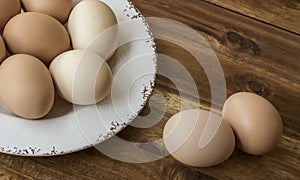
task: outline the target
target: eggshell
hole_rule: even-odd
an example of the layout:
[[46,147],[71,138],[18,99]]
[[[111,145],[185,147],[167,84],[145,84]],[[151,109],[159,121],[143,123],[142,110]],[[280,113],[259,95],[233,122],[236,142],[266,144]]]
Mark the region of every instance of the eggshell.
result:
[[5,44],[1,36],[0,37],[0,65],[1,63],[6,57],[6,49]]
[[94,44],[92,50],[95,53],[99,55],[106,60],[110,58],[113,54],[117,47],[118,39],[118,24],[117,19],[114,13],[110,7],[104,3],[98,0],[84,0],[77,4],[72,11],[69,18],[68,24],[68,28],[71,38],[74,49],[84,49],[89,47],[93,42]]
[[64,26],[55,19],[50,16],[44,14],[33,12],[29,12],[20,14],[12,18],[7,24],[4,30],[3,36],[9,51],[14,54],[28,54],[34,56],[43,61],[46,65],[50,64],[55,57],[63,52],[67,51],[70,47],[70,39],[67,31]]
[[58,20],[63,24],[67,22],[69,15],[73,7],[73,3],[72,0],[21,0],[22,5],[25,10],[25,11],[32,12],[37,12],[46,14],[51,16],[57,19]]
[[50,67],[50,71],[55,82],[57,91],[60,96],[67,101],[74,104],[83,105],[87,105],[94,104],[99,102],[107,96],[110,91],[112,83],[112,73],[110,68],[103,58],[94,53],[90,52],[86,52],[82,50],[73,50],[64,53],[60,55],[51,63]]
[[[212,139],[208,145],[203,148],[200,148],[200,139],[204,130],[209,119],[209,112],[198,109],[193,109],[191,110],[186,110],[176,114],[170,118],[165,126],[163,134],[163,138],[166,149],[169,151],[174,158],[183,163],[191,166],[202,167],[208,167],[217,165],[223,162],[230,157],[234,149],[235,143],[235,139],[232,130],[227,122],[222,121],[216,134]],[[214,114],[214,118],[210,119],[210,121],[215,121],[218,115]]]
[[14,16],[20,13],[21,13],[21,4],[19,0],[0,0],[0,31],[2,32],[7,22]]
[[223,111],[223,119],[230,124],[233,129],[234,133],[237,140],[237,144],[238,148],[239,148],[247,153],[255,155],[260,155],[265,154],[270,152],[277,147],[280,142],[282,135],[283,131],[283,127],[281,118],[279,112],[275,108],[269,101],[262,97],[252,93],[240,92],[229,97],[224,106]]
[[50,73],[45,65],[41,61],[34,57],[29,55],[20,54],[9,57],[5,60],[0,67],[0,98],[10,111],[19,116],[28,119],[37,119],[41,118],[47,114],[51,109],[53,105],[54,101],[54,87],[52,79]]

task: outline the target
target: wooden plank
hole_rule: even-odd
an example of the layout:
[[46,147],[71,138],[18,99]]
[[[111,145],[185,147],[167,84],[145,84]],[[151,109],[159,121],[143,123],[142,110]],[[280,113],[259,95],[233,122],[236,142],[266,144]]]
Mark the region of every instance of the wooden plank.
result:
[[55,169],[56,165],[48,163],[45,163],[48,161],[44,161],[45,165],[41,163],[37,163],[36,160],[39,158],[22,157],[0,154],[0,165],[1,163],[0,169],[2,169],[1,166],[5,166],[5,170],[7,171],[7,176],[21,176],[17,178],[20,179],[47,179],[47,177],[51,177],[53,179],[72,179],[73,175],[71,174],[59,172],[64,169],[56,170]]
[[207,39],[219,57],[221,56],[225,56],[227,61],[232,61],[236,63],[245,63],[251,66],[254,66],[262,72],[265,72],[274,78],[279,77],[287,81],[287,83],[296,84],[300,83],[299,59],[300,43],[300,37],[265,24],[237,14],[226,11],[221,8],[216,7],[202,1],[193,0],[187,1],[180,0],[170,1],[171,0],[147,2],[144,0],[133,0],[139,9],[140,8],[145,15],[150,16],[154,16],[165,17],[177,20],[184,23],[197,30]]
[[16,171],[12,169],[8,169],[8,168],[2,165],[0,165],[0,179],[3,180],[10,180],[14,179],[12,180],[23,179],[34,179],[30,177],[29,176],[25,176],[24,174],[17,172]]
[[[251,178],[256,178],[266,176],[273,178],[297,178],[300,172],[299,159],[300,155],[297,151],[300,147],[299,141],[300,121],[300,115],[298,112],[300,105],[300,73],[299,75],[300,65],[299,61],[300,53],[300,37],[296,35],[241,15],[236,14],[211,5],[206,3],[194,0],[186,1],[179,0],[167,1],[159,1],[133,0],[141,12],[148,16],[155,16],[169,18],[177,20],[186,24],[193,28],[206,38],[217,54],[223,67],[227,84],[228,96],[239,91],[248,91],[255,92],[269,99],[279,109],[284,121],[284,131],[285,137],[277,151],[265,156],[259,157],[253,157],[237,151],[232,158],[235,160],[230,160],[218,167],[206,169],[197,169],[202,173],[218,178],[225,177],[230,177],[241,178],[245,176]],[[209,105],[210,99],[209,85],[205,78],[205,74],[195,59],[187,52],[183,49],[169,42],[157,41],[159,53],[166,54],[180,61],[188,70],[194,78],[199,89],[201,99]],[[181,102],[176,92],[176,87],[163,79],[158,81],[157,88],[169,92],[175,92],[171,99],[176,102]],[[143,137],[154,131],[157,133],[161,132],[163,125],[159,130],[155,131],[154,128],[146,132],[145,134],[140,131],[134,135],[137,135],[142,133]],[[160,33],[160,27],[150,23],[151,30],[155,33]],[[176,30],[169,33],[179,36],[185,32],[176,32]],[[174,70],[174,74],[179,73],[170,64],[170,70]],[[166,112],[171,115],[174,111]],[[260,163],[260,169],[256,166]],[[180,108],[175,107],[175,111]]]
[[232,0],[203,0],[217,5],[231,10],[245,15],[276,26],[290,31],[295,33],[300,34],[300,4],[299,0],[270,0],[266,1]]

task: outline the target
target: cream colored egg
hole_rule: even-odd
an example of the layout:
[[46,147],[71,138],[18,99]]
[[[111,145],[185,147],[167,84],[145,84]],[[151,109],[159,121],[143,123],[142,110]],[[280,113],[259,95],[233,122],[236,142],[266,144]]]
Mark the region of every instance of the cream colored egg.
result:
[[[197,109],[193,109],[180,112],[171,117],[167,123],[164,129],[163,136],[164,143],[166,148],[174,158],[183,163],[191,166],[202,167],[208,167],[217,165],[223,162],[230,157],[234,149],[235,144],[235,140],[233,132],[228,123],[224,121],[220,122],[221,117],[213,113],[210,119],[210,112]],[[211,123],[219,123],[217,127],[219,127],[214,137],[203,136],[211,141],[205,146],[201,147],[200,139],[201,139],[205,128],[208,121],[211,121]]]
[[118,24],[117,19],[114,13],[110,7],[104,3],[98,0],[84,0],[76,5],[73,9],[70,15],[68,23],[68,28],[71,38],[74,49],[83,49],[87,48],[91,45],[93,47],[89,49],[96,53],[106,60],[110,58],[116,50],[118,41]]
[[81,50],[74,50],[63,53],[54,59],[50,66],[50,71],[54,80],[58,94],[65,100],[74,104],[83,105],[88,105],[97,103],[104,99],[109,93],[112,85],[112,73],[110,68],[104,59],[94,53]]

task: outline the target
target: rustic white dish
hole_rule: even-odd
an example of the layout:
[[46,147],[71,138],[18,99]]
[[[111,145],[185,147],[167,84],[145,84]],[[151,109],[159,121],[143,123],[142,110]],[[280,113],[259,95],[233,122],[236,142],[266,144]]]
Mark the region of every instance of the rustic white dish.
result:
[[[10,154],[24,156],[49,156],[65,154],[81,150],[100,143],[113,136],[129,124],[135,118],[145,105],[152,91],[154,85],[157,59],[156,58],[154,39],[144,18],[131,2],[126,0],[102,0],[111,7],[117,16],[120,26],[120,46],[115,54],[109,62],[113,72],[114,77],[112,90],[109,96],[103,101],[96,105],[90,106],[74,106],[65,102],[59,98],[56,98],[55,106],[48,116],[40,120],[25,120],[12,115],[0,101],[0,152]],[[74,0],[75,5],[80,0]]]

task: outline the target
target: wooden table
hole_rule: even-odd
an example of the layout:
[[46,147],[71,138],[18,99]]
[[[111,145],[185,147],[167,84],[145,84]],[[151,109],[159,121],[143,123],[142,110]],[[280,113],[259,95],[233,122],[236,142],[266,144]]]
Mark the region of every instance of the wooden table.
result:
[[[19,157],[0,154],[0,179],[21,179],[25,178],[32,179],[121,179],[125,178],[132,179],[215,179],[300,179],[300,173],[300,39],[300,0],[270,0],[266,1],[224,0],[132,0],[145,16],[152,16],[168,18],[181,22],[189,26],[205,37],[217,55],[223,68],[227,85],[227,95],[242,91],[254,92],[265,97],[274,104],[282,116],[284,125],[284,135],[279,147],[270,154],[262,156],[251,156],[236,149],[230,159],[218,166],[209,168],[194,168],[183,165],[170,156],[154,162],[139,164],[126,163],[109,158],[92,148],[65,156],[41,158]],[[208,80],[201,66],[189,52],[177,45],[164,40],[157,40],[157,47],[158,53],[167,55],[179,61],[189,71],[197,85],[202,104],[197,103],[194,97],[190,95],[188,90],[183,92],[184,108],[193,108],[200,107],[204,109],[209,109],[211,102],[211,95]],[[146,129],[140,129],[132,127],[128,127],[117,136],[133,142],[150,142],[161,138],[163,128],[167,120],[174,114],[180,111],[180,97],[178,91],[172,82],[162,75],[158,75],[155,88],[153,94],[159,95],[165,99],[167,105],[165,115],[156,126]],[[154,107],[150,110],[148,105],[141,114],[145,116],[150,113],[155,117],[155,113],[161,110]],[[172,63],[163,66],[176,74],[176,69],[172,69]],[[155,33],[159,33],[159,27],[151,27]],[[189,86],[188,82],[182,82],[185,86]],[[159,60],[158,64],[159,72],[161,65]],[[218,113],[221,109],[215,109]]]

